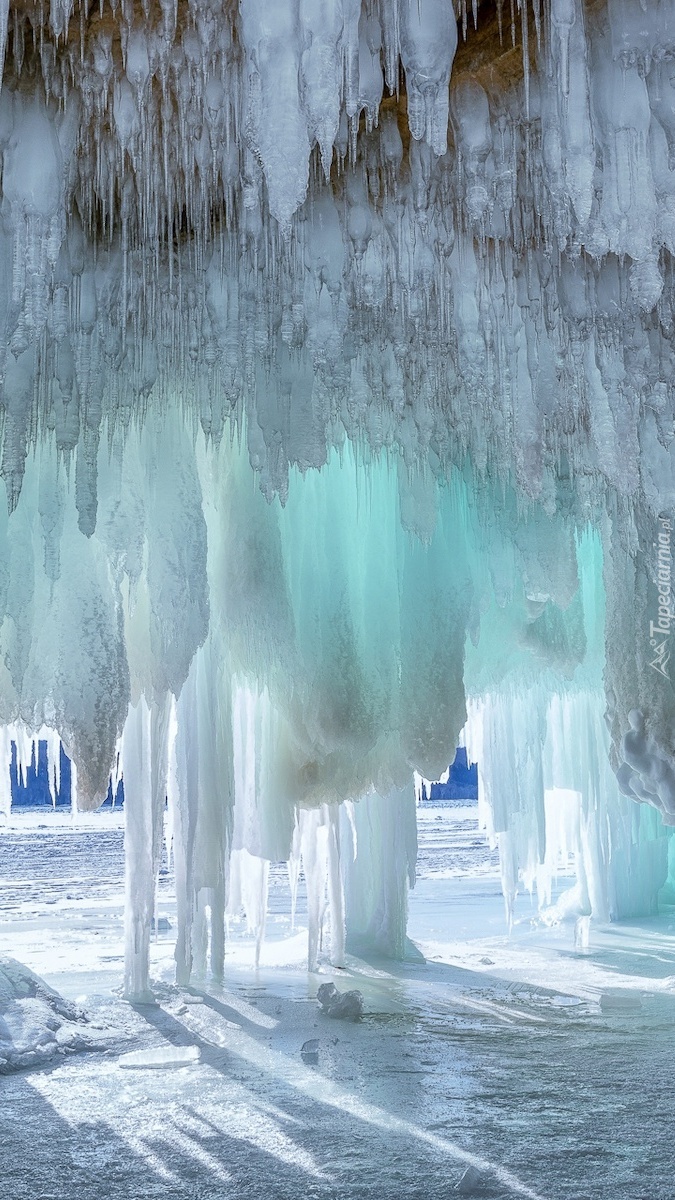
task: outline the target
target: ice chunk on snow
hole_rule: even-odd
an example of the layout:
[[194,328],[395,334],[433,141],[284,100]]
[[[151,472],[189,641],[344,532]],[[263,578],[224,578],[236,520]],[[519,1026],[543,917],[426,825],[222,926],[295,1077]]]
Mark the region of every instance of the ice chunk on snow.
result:
[[617,988],[609,988],[602,992],[599,999],[600,1006],[602,1013],[613,1012],[636,1012],[642,1008],[642,999],[640,993],[634,990]]
[[60,1054],[94,1047],[92,1041],[84,1028],[84,1015],[26,967],[12,959],[4,959],[0,960],[0,1074],[43,1066]]
[[320,1041],[317,1039],[310,1039],[301,1045],[301,1054],[303,1061],[309,1064],[317,1064],[319,1060],[319,1055]]
[[141,1050],[128,1053],[119,1057],[118,1062],[119,1067],[126,1070],[134,1070],[149,1069],[156,1070],[180,1068],[193,1065],[200,1061],[200,1049],[194,1046],[182,1047],[168,1045],[154,1050]]

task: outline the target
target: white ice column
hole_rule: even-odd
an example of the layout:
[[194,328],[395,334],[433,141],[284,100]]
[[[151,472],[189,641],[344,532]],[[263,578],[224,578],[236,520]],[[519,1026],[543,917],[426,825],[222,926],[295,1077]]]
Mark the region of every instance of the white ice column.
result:
[[130,707],[122,738],[121,755],[125,794],[125,998],[140,1003],[152,1000],[149,984],[149,948],[163,836],[163,812],[166,795],[170,706],[170,696],[166,695],[148,706],[143,696],[135,707]]
[[293,835],[294,808],[285,786],[284,730],[267,690],[241,678],[233,686],[232,729],[232,762],[234,778],[234,800],[227,908],[228,917],[238,918],[244,912],[248,930],[256,938],[256,966],[259,960],[265,933],[269,872],[269,863],[289,860]]
[[307,891],[308,919],[308,971],[317,970],[319,951],[323,949],[323,933],[327,918],[330,931],[330,961],[335,966],[343,966],[345,950],[345,917],[343,884],[342,879],[340,809],[337,805],[323,805],[316,809],[298,811],[298,822],[300,850]]
[[232,825],[232,731],[230,681],[223,664],[223,658],[209,638],[196,655],[176,707],[175,743],[169,781],[177,903],[178,935],[175,953],[177,983],[187,985],[192,975],[203,976],[209,966],[214,977],[219,979],[223,976],[225,947],[225,913]]
[[10,726],[1,726],[0,731],[0,814],[8,820],[11,813],[11,785],[10,768],[12,752],[12,731]]
[[169,774],[169,798],[173,835],[173,854],[177,910],[177,938],[175,950],[176,968],[176,982],[184,987],[190,982],[193,960],[193,924],[195,912],[193,870],[194,829],[198,799],[198,744],[193,722],[196,708],[196,692],[195,665],[194,662],[176,707],[175,774]]
[[[343,848],[347,948],[358,952],[374,952],[393,958],[403,959],[405,953],[409,887],[414,886],[417,849],[416,803],[413,779],[401,790],[394,789],[385,797],[372,793],[353,805],[346,806],[343,821]],[[347,851],[348,837],[352,840],[352,854]]]
[[576,875],[575,881],[551,908],[550,915],[574,915],[604,922],[629,916],[646,915],[656,910],[658,893],[667,875],[668,837],[659,814],[622,797],[610,764],[605,698],[601,690],[561,692],[550,699],[541,687],[535,686],[518,694],[491,694],[470,706],[469,736],[472,756],[478,759],[482,823],[498,843],[502,884],[508,921],[512,921],[515,898],[522,884],[530,893],[536,889],[539,907],[549,910],[558,876]]

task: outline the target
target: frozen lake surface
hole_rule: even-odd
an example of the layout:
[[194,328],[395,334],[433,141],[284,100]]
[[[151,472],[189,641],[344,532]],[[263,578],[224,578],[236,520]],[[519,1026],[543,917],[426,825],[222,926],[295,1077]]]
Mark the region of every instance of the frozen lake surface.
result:
[[[53,814],[20,816],[0,835],[0,954],[13,955],[87,1010],[103,1051],[66,1057],[54,1068],[0,1077],[2,1193],[12,1200],[95,1200],[161,1196],[167,1200],[280,1200],[310,1197],[382,1200],[448,1196],[470,1162],[478,1168],[472,1196],[496,1199],[520,1195],[554,1200],[672,1200],[675,1165],[671,1115],[672,1065],[675,1058],[675,916],[594,929],[588,954],[575,954],[572,925],[546,925],[526,896],[520,897],[511,934],[506,927],[495,857],[478,834],[474,807],[420,811],[419,879],[410,901],[409,935],[426,959],[398,964],[350,959],[348,969],[307,977],[303,894],[294,931],[289,923],[290,895],[283,867],[273,868],[271,913],[260,971],[252,970],[253,942],[235,922],[230,930],[226,986],[179,990],[172,985],[175,904],[170,872],[160,878],[159,913],[165,919],[151,950],[159,1006],[133,1009],[119,1000],[123,947],[123,833],[120,815],[100,814],[77,826]],[[346,1025],[319,1015],[314,997],[320,983],[362,989],[368,1014],[360,1025]],[[317,1063],[303,1061],[301,1046],[314,1038],[319,1042]],[[119,1058],[134,1053],[150,1066],[124,1070]]]

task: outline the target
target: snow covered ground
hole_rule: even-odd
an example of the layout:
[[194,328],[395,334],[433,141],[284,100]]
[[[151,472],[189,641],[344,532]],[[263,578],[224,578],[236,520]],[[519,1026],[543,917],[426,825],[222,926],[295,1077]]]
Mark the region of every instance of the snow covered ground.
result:
[[[123,939],[123,831],[119,814],[98,814],[77,825],[49,813],[17,816],[0,837],[0,953],[19,959],[88,1016],[87,1038],[96,1052],[59,1054],[53,1066],[0,1077],[0,1175],[7,1200],[94,1200],[160,1196],[169,1200],[338,1199],[446,1197],[471,1164],[464,1194],[495,1199],[519,1195],[557,1200],[672,1200],[675,1171],[671,1110],[672,1063],[675,1050],[675,915],[593,930],[588,953],[575,953],[573,925],[549,925],[523,895],[510,934],[506,927],[496,860],[477,832],[474,807],[420,810],[419,880],[411,896],[409,934],[426,959],[397,964],[349,959],[348,970],[308,976],[302,965],[306,952],[305,910],[300,894],[296,930],[289,923],[290,895],[283,867],[273,868],[271,912],[260,971],[253,971],[253,942],[235,925],[230,932],[226,986],[179,990],[172,984],[174,899],[170,873],[162,874],[159,893],[160,926],[151,951],[158,1006],[133,1008],[119,1000]],[[316,989],[328,979],[364,993],[367,1016],[358,1026],[331,1021],[317,1012]],[[127,1070],[122,1055],[151,1052],[155,1065]],[[316,1063],[300,1052],[308,1040],[319,1040]]]

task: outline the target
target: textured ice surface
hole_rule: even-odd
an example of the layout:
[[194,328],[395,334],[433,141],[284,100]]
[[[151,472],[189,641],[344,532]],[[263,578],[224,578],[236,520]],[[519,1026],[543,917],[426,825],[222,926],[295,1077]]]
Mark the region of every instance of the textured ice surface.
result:
[[[177,1071],[119,1071],[116,1055],[68,1055],[55,1071],[20,1072],[3,1078],[3,1183],[13,1198],[28,1200],[46,1190],[57,1200],[72,1200],[74,1178],[82,1200],[127,1200],[130,1195],[194,1200],[195,1192],[257,1200],[271,1191],[282,1200],[308,1194],[328,1200],[338,1193],[352,1200],[404,1199],[418,1192],[435,1200],[447,1198],[469,1164],[466,1155],[481,1161],[481,1195],[512,1200],[518,1183],[547,1200],[577,1200],[581,1196],[666,1200],[671,1189],[675,1159],[668,1122],[654,1121],[655,1103],[667,1103],[672,1081],[675,950],[669,916],[593,929],[590,954],[573,954],[572,926],[540,927],[527,897],[517,897],[513,932],[506,932],[497,875],[471,875],[465,812],[454,830],[453,809],[420,822],[420,878],[411,898],[410,931],[424,949],[426,964],[350,961],[347,973],[322,975],[364,990],[369,1016],[357,1023],[318,1022],[314,990],[289,932],[284,957],[273,958],[273,940],[281,926],[290,931],[290,890],[281,899],[282,872],[270,871],[275,903],[259,972],[253,971],[254,941],[246,937],[245,959],[238,952],[235,928],[228,949],[228,983],[200,988],[195,995],[172,986],[172,947],[166,938],[151,944],[153,978],[162,978],[158,1008],[133,1008],[116,997],[123,944],[121,837],[117,834],[117,875],[104,894],[90,870],[95,856],[111,867],[111,855],[98,849],[111,837],[115,814],[94,814],[79,832],[57,834],[34,826],[22,813],[0,844],[0,876],[15,888],[0,924],[0,951],[20,941],[26,961],[64,995],[75,996],[94,1021],[105,1022],[116,1052],[170,1048],[175,1040],[201,1048],[200,1064]],[[51,861],[67,871],[81,898],[51,906],[52,892],[30,881],[46,875]],[[601,1013],[599,995],[617,985],[642,995],[640,1011]],[[300,1047],[320,1037],[319,1064],[304,1064]],[[455,846],[464,857],[464,877],[450,874]],[[174,901],[162,876],[162,907],[173,919]],[[298,897],[298,924],[305,926],[305,899]],[[66,842],[69,858],[60,863],[54,848]],[[446,875],[426,871],[445,858]],[[625,1102],[626,1078],[632,1080],[631,1104]],[[500,1168],[511,1175],[511,1186],[494,1172]]]

